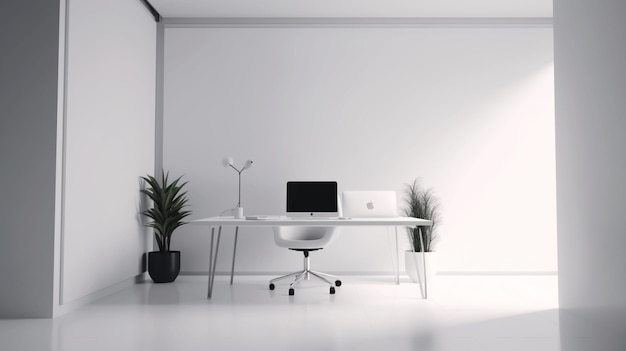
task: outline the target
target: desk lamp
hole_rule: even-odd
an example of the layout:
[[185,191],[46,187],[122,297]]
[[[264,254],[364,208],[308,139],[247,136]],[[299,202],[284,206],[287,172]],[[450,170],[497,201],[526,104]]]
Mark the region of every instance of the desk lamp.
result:
[[235,170],[238,174],[238,202],[233,214],[235,218],[240,219],[244,218],[243,212],[243,208],[241,206],[241,173],[252,166],[253,162],[252,160],[246,160],[244,166],[239,169],[235,166],[232,157],[225,157],[223,162],[224,167],[229,167]]

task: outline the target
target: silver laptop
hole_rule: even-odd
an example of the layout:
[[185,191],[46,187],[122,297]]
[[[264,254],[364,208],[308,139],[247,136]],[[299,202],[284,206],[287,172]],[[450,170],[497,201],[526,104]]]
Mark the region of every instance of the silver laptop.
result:
[[344,191],[342,194],[342,216],[353,218],[381,218],[398,217],[395,191]]

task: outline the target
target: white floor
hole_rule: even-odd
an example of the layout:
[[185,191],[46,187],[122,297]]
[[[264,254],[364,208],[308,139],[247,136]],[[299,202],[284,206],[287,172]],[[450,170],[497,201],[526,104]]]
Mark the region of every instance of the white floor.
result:
[[267,284],[269,277],[251,276],[235,277],[235,285],[229,286],[227,277],[217,276],[213,299],[206,300],[206,276],[180,276],[175,283],[165,284],[142,283],[134,286],[53,320],[0,320],[0,350],[61,350],[65,351],[104,350],[108,351],[141,350],[273,350],[394,350],[533,351],[620,351],[626,348],[611,340],[605,332],[558,310],[557,276],[438,276],[428,300],[421,299],[419,286],[403,280],[403,285],[395,285],[390,277],[352,276],[342,278],[344,284],[331,296],[326,286],[313,281],[304,282],[294,296],[287,296],[287,285],[279,285],[275,291],[268,291]]

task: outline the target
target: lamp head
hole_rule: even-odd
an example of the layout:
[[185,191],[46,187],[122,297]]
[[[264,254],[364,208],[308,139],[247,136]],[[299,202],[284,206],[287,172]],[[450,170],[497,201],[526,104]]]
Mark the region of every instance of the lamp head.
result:
[[252,167],[253,163],[253,161],[251,160],[247,160],[241,170],[242,171],[251,167]]
[[222,162],[224,167],[233,167],[234,163],[234,161],[232,157],[225,157]]

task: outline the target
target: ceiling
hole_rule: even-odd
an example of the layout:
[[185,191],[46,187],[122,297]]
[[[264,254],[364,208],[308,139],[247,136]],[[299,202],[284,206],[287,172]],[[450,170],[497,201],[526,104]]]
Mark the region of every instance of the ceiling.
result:
[[163,18],[327,18],[512,18],[552,18],[552,0],[148,0]]

